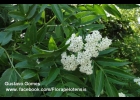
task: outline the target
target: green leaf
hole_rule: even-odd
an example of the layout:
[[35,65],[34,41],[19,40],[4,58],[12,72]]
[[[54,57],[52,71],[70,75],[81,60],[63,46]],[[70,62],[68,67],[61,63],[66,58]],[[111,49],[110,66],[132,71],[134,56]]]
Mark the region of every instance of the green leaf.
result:
[[18,44],[23,52],[27,52],[27,53],[31,52],[31,48],[28,44],[24,44],[18,43]]
[[38,48],[40,47],[34,46],[32,48],[32,52],[35,54],[49,54],[54,52],[52,51],[45,50]]
[[96,4],[94,4],[94,7],[93,7],[96,14],[99,15],[103,15],[103,17],[106,21],[107,19],[107,17],[105,12],[102,7],[103,6],[100,6]]
[[27,69],[25,70],[21,73],[21,75],[23,78],[24,79],[28,79],[33,77],[37,75],[37,73],[32,70]]
[[28,58],[28,57],[17,52],[15,52],[10,56],[13,58],[19,61],[23,61],[30,58]]
[[111,14],[119,18],[121,18],[121,14],[120,13],[114,5],[102,4],[102,6],[105,10],[106,11]]
[[[41,16],[42,20],[39,21],[42,21],[42,25],[44,20],[45,22],[45,14],[46,14],[45,10],[41,12]],[[44,25],[46,25],[45,23]]]
[[0,80],[0,95],[2,95],[4,97],[11,97],[14,91],[6,91],[6,88],[15,88],[15,90],[16,90],[15,86],[7,85],[5,84],[10,83],[17,82],[17,77],[16,73],[12,68],[8,68],[2,75],[1,79]]
[[82,5],[79,5],[78,8],[80,10],[86,11],[88,9]]
[[57,50],[58,49],[56,44],[52,36],[51,35],[48,46],[49,50],[53,51],[51,50]]
[[110,6],[114,11],[116,14],[116,16],[117,14],[119,18],[121,18],[121,14],[117,8],[115,8],[117,7],[111,4]]
[[23,68],[34,69],[38,70],[36,69],[38,68],[33,65],[27,62],[27,60],[20,62],[15,65],[15,68]]
[[139,5],[133,4],[114,4],[117,6],[121,9],[130,9],[140,7]]
[[10,14],[9,15],[14,18],[16,19],[23,20],[25,19],[24,15],[19,11],[12,11],[8,13]]
[[128,85],[128,83],[123,80],[119,80],[118,78],[108,77],[108,80],[113,83],[115,84],[124,85]]
[[48,77],[50,69],[49,67],[45,66],[45,63],[43,67],[43,64],[42,66],[39,71],[40,72],[38,72],[40,76],[44,77]]
[[73,88],[79,88],[79,86],[72,82],[68,82],[63,85],[65,86]]
[[37,23],[41,17],[42,13],[35,13],[35,16],[33,16],[34,18],[34,22]]
[[26,82],[21,79],[16,83],[23,83],[23,85],[17,85],[16,88],[20,91],[15,91],[18,92],[14,95],[17,97],[34,97],[33,94],[33,92],[31,91],[22,91],[22,89],[25,89],[30,88],[28,86],[24,84]]
[[79,78],[74,75],[66,73],[68,74],[64,75],[63,74],[63,78],[64,78],[71,81],[72,82],[77,83],[75,84],[81,85],[86,87],[87,86],[83,83],[85,82],[82,82]]
[[132,75],[126,72],[125,72],[122,70],[118,68],[114,67],[107,67],[105,68],[104,69],[105,73],[111,74],[116,76],[128,79],[134,79],[136,77]]
[[48,57],[50,58],[47,58],[42,61],[37,65],[35,67],[41,68],[42,67],[46,67],[47,68],[53,65],[54,65],[54,61],[53,57]]
[[26,29],[28,27],[29,23],[25,21],[20,21],[16,22],[7,27],[6,30],[11,31],[20,31]]
[[60,7],[69,13],[72,13],[74,10],[67,4],[62,4],[58,6],[60,6]]
[[12,38],[12,33],[10,32],[0,32],[0,41],[1,45],[5,45],[10,42],[10,41]]
[[32,4],[34,5],[30,6],[26,16],[27,19],[30,19],[35,13],[37,8],[37,4]]
[[102,55],[110,53],[116,50],[117,50],[117,48],[111,47],[107,49],[99,52],[99,55]]
[[84,24],[91,23],[99,19],[100,18],[102,17],[98,15],[87,15],[89,16],[82,17],[81,20],[81,24]]
[[4,49],[2,48],[0,48],[0,58],[4,53]]
[[129,64],[130,64],[130,62],[122,61],[115,60],[110,58],[99,58],[98,60],[97,58],[97,63],[103,66],[114,66],[118,67],[119,66],[123,66]]
[[47,30],[47,25],[43,25],[37,32],[37,39],[40,43],[41,42],[44,40]]
[[48,4],[41,4],[40,10],[39,13],[45,10],[45,8],[49,7],[48,6]]
[[38,57],[42,58],[55,57],[59,56],[60,54],[66,50],[69,45],[64,45],[63,47],[59,49],[54,51],[42,50],[43,49],[36,48],[36,52],[39,52],[36,54],[34,54],[30,56],[31,58]]
[[59,83],[58,83],[55,88],[60,89],[60,91],[55,91],[55,90],[51,92],[50,97],[60,97],[63,93],[63,91],[61,91],[63,88],[64,90],[64,88],[63,84]]
[[18,4],[20,12],[25,16],[29,9],[29,5],[27,4]]
[[71,35],[70,31],[68,27],[63,27],[63,30],[67,38],[68,37]]
[[58,75],[59,73],[60,75],[60,69],[58,68],[51,68],[50,72],[49,73],[48,77],[45,78],[41,83],[41,85],[46,85],[47,86],[48,85],[55,80]]
[[37,58],[35,57],[42,58],[47,58],[53,56],[54,51],[43,50],[35,47],[33,47],[32,50],[35,54],[31,55],[30,58]]
[[60,25],[57,25],[55,28],[55,33],[58,38],[61,37],[63,38],[64,36],[63,35],[65,34],[62,33],[62,29]]
[[88,24],[90,25],[86,25],[81,28],[84,29],[86,32],[87,28],[89,32],[90,31],[102,29],[105,27],[103,24]]
[[0,7],[13,7],[13,5],[9,4],[0,4]]
[[2,51],[0,56],[0,65],[3,66],[4,65],[5,66],[9,66],[9,63],[6,62],[9,62],[9,58],[8,60],[7,56],[3,51],[4,50],[0,50]]
[[82,11],[77,13],[74,15],[78,18],[81,18],[85,16],[90,15],[94,12],[91,11]]
[[100,70],[99,70],[96,75],[95,86],[95,96],[98,97],[99,97],[103,88],[104,82],[104,76],[102,71]]
[[63,21],[63,14],[59,5],[60,4],[51,4],[52,10],[58,19],[62,24]]
[[95,78],[96,74],[95,73],[95,69],[92,75],[91,73],[90,77],[89,75],[89,80],[91,84],[93,90],[95,90]]
[[76,94],[71,92],[68,92],[67,95],[71,97],[81,97]]
[[96,4],[88,5],[90,4],[86,4],[83,6],[85,6],[87,10],[88,12],[88,10],[93,12],[95,15],[94,7],[92,6]]
[[51,58],[48,58],[44,60],[34,67],[38,67],[39,68],[39,72],[38,72],[40,76],[44,77],[48,77],[49,73],[51,68],[50,68],[54,63],[54,61],[51,61]]
[[118,97],[118,93],[115,87],[110,83],[109,82],[106,78],[105,83],[105,89],[107,93],[108,96],[111,97]]
[[29,26],[26,32],[25,37],[26,44],[31,45],[32,45],[36,42],[37,38],[37,31],[36,24],[33,22],[31,26]]

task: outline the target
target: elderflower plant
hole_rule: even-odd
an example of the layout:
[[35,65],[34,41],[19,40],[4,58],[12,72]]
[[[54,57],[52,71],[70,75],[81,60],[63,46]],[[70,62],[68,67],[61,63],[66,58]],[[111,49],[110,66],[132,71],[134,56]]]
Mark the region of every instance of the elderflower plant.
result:
[[[102,51],[106,49],[111,45],[112,41],[113,40],[108,39],[107,37],[103,38],[100,33],[99,31],[95,30],[96,31],[92,31],[92,34],[88,34],[83,41],[82,37],[80,36],[75,36],[77,35],[73,34],[72,35],[66,42],[66,44],[70,44],[68,48],[67,49],[71,54],[72,55],[67,55],[67,53],[65,52],[62,53],[61,56],[62,57],[61,62],[62,63],[65,70],[72,71],[76,70],[76,67],[77,69],[78,65],[80,65],[79,70],[80,72],[85,73],[88,75],[91,75],[93,72],[92,67],[93,69],[92,62],[91,58],[94,57],[98,57],[100,51]],[[84,40],[85,41],[85,44],[84,42]]]

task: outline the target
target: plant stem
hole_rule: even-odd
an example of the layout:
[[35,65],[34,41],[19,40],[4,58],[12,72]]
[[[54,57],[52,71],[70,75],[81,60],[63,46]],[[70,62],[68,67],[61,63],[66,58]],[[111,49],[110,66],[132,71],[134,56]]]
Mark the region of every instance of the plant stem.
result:
[[53,16],[52,19],[51,19],[46,23],[44,24],[49,24],[52,20],[56,18],[56,16]]
[[46,23],[46,17],[45,16],[46,14],[44,10],[45,15],[44,13],[44,23]]
[[49,27],[56,27],[58,25],[46,25]]
[[95,64],[101,69],[105,76],[107,81],[109,82],[108,78],[103,69],[103,68],[94,61]]
[[102,67],[94,61],[95,64],[101,69],[107,79],[107,76],[104,71]]
[[11,66],[19,76],[21,78],[22,78],[20,74],[18,72],[14,66],[12,61],[11,60],[9,55],[5,49],[3,48],[10,62]]
[[[61,80],[61,82],[64,87],[64,83],[60,74]],[[55,66],[58,67],[56,63],[54,61]]]
[[54,61],[55,66],[58,67],[56,63]]
[[[39,75],[37,73],[37,75],[39,82],[40,84],[41,82]],[[43,91],[44,96],[46,96],[45,92]]]

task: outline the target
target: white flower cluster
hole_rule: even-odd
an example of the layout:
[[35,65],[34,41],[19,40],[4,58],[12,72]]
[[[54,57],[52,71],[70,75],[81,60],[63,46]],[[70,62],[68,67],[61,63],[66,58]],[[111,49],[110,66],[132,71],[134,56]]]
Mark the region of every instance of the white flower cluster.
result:
[[106,37],[105,38],[101,38],[103,37],[101,36],[99,31],[96,30],[91,33],[93,34],[88,34],[85,39],[85,43],[84,43],[82,38],[81,36],[77,36],[74,34],[73,33],[71,37],[69,37],[71,38],[67,40],[66,44],[70,44],[68,48],[67,49],[67,50],[72,52],[72,55],[67,55],[67,53],[66,52],[62,53],[62,57],[61,61],[62,65],[63,63],[64,69],[71,71],[70,70],[74,71],[77,67],[79,64],[80,66],[80,72],[85,73],[88,75],[91,75],[93,72],[92,67],[93,69],[91,58],[93,57],[97,57],[99,55],[99,51],[105,50],[106,49],[111,45],[112,41]]
[[136,82],[140,87],[140,78],[139,77],[135,79],[134,78],[134,82]]
[[120,92],[122,93],[118,93],[119,95],[119,97],[126,97],[124,93]]
[[82,40],[82,37],[81,36],[77,37],[76,36],[75,34],[72,34],[71,38],[65,43],[68,44],[70,43],[70,46],[68,48],[69,51],[76,52],[80,51],[83,47],[83,43],[84,44]]
[[73,71],[77,68],[78,62],[77,64],[76,58],[73,54],[71,55],[67,55],[65,51],[64,53],[62,53],[61,57],[62,55],[61,63],[63,64],[64,68],[65,69],[69,71]]

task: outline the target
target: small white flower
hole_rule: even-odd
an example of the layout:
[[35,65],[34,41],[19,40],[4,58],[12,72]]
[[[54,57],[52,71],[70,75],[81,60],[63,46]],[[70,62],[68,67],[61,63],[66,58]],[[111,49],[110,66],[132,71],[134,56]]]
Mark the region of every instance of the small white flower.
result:
[[140,78],[138,77],[139,78],[135,78],[134,81],[135,82],[140,86]]
[[140,77],[136,78],[135,77],[134,82],[140,82],[140,78],[138,78]]
[[140,86],[140,82],[136,83]]
[[113,40],[111,40],[106,37],[101,39],[103,40],[99,42],[101,43],[98,44],[98,50],[101,51],[105,50],[106,49],[111,45],[112,41]]
[[36,60],[37,64],[41,64],[40,63],[39,59]]
[[118,93],[119,95],[119,97],[126,97],[124,93],[120,92],[122,93]]

